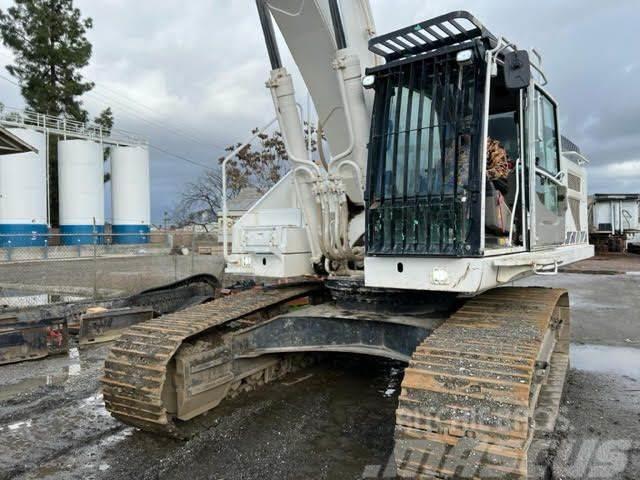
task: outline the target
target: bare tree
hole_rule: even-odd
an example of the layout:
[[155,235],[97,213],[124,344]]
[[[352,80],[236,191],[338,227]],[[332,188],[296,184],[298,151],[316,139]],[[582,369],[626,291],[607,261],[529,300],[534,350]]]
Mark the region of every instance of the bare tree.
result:
[[209,226],[217,221],[217,212],[221,210],[222,206],[222,179],[220,173],[215,170],[206,170],[204,174],[195,181],[187,184],[172,214],[172,220],[175,225],[179,227],[183,227],[189,225],[197,225],[202,227],[205,231],[209,232]]
[[[258,135],[256,143],[247,146],[238,152],[233,159],[228,162],[227,175],[231,191],[236,194],[244,188],[251,186],[264,193],[282,178],[290,168],[284,140],[281,132],[275,131],[269,134],[265,133]],[[311,152],[317,152],[317,138],[318,134],[314,126],[309,126],[305,121],[304,130],[306,140],[311,134]],[[229,146],[224,150],[231,153],[242,144],[238,143]],[[260,129],[254,128],[251,133],[255,133]],[[221,164],[225,157],[220,157],[219,161]]]
[[[258,136],[255,143],[244,148],[236,154],[234,158],[228,162],[227,175],[228,186],[227,191],[228,198],[234,198],[243,188],[253,187],[263,194],[283,177],[289,169],[289,164],[283,136],[278,130],[269,134],[265,133]],[[222,178],[219,170],[206,170],[203,175],[195,181],[187,184],[172,214],[172,222],[180,228],[189,225],[198,225],[208,231],[208,226],[214,223],[217,219],[217,214],[222,208]],[[316,153],[318,133],[314,127],[304,123],[304,131],[306,138],[311,135],[311,151]],[[232,152],[242,144],[238,143],[227,147],[225,151]],[[256,133],[259,129],[253,129],[252,133]],[[218,160],[222,163],[224,156]]]

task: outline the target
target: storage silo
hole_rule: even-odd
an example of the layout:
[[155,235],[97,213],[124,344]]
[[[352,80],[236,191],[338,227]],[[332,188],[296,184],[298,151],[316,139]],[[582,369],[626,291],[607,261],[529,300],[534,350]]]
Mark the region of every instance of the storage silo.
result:
[[103,149],[99,143],[86,140],[60,140],[58,146],[59,221],[60,225],[60,233],[65,235],[60,242],[64,245],[79,244],[91,244],[95,241],[100,242],[102,237],[95,237],[91,233],[104,233],[104,182]]
[[149,152],[146,146],[118,146],[111,149],[111,168],[112,208],[113,220],[112,231],[114,244],[139,244],[148,242],[150,221],[150,195]]
[[47,218],[47,193],[46,142],[44,134],[34,130],[10,127],[9,131],[36,149],[38,153],[33,152],[5,155],[0,155],[0,235],[0,246],[4,247],[31,246],[41,246],[45,244],[46,236],[48,231]]

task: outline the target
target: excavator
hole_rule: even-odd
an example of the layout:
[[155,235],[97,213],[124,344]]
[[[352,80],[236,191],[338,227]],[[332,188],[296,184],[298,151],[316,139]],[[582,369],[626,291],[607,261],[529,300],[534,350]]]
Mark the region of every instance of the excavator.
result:
[[[586,158],[560,134],[557,101],[549,94],[541,56],[491,32],[469,12],[457,11],[377,36],[368,0],[256,0],[271,69],[267,83],[278,120],[291,170],[224,233],[225,279],[255,279],[230,292],[220,288],[213,301],[131,326],[114,344],[106,360],[102,381],[105,406],[116,419],[149,432],[180,437],[191,436],[196,419],[230,397],[278,378],[300,365],[310,352],[346,352],[392,359],[406,364],[397,406],[394,456],[397,476],[405,478],[528,478],[549,453],[569,365],[570,313],[567,290],[514,286],[513,281],[532,275],[554,275],[565,265],[594,255],[587,241]],[[329,154],[315,159],[305,139],[303,121],[292,78],[282,62],[275,25],[286,43],[313,102]],[[222,163],[225,190],[227,165],[234,152]]]

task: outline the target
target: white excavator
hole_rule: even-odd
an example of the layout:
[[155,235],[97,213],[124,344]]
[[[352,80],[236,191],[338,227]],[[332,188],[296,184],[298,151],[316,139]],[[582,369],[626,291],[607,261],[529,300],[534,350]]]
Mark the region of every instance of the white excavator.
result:
[[[549,451],[568,368],[570,304],[565,290],[513,286],[511,282],[529,275],[555,275],[561,266],[593,256],[587,238],[586,158],[560,134],[557,102],[546,90],[547,79],[538,52],[522,50],[505,38],[493,34],[468,12],[456,11],[377,37],[368,0],[256,0],[272,70],[267,83],[292,169],[232,226],[230,247],[224,230],[225,280],[253,278],[260,284],[237,283],[209,303],[135,325],[125,332],[109,352],[102,381],[106,407],[116,418],[150,432],[188,437],[196,419],[228,397],[271,381],[296,367],[309,352],[346,352],[390,358],[406,364],[396,417],[395,450],[396,475],[409,478],[524,478],[535,474]],[[311,96],[329,154],[314,159],[307,145],[291,76],[283,66],[273,23],[279,28]]]

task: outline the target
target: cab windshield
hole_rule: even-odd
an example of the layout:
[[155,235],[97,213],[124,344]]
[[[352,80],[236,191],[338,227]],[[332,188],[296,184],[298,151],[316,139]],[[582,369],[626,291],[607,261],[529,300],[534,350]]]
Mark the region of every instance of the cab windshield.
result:
[[475,64],[459,65],[454,53],[433,58],[426,58],[390,68],[379,75],[376,82],[376,97],[369,152],[367,250],[368,254],[436,254],[469,255],[478,251],[478,236],[473,227],[474,210],[478,207],[480,190],[478,160],[479,133],[481,102],[481,69]]

